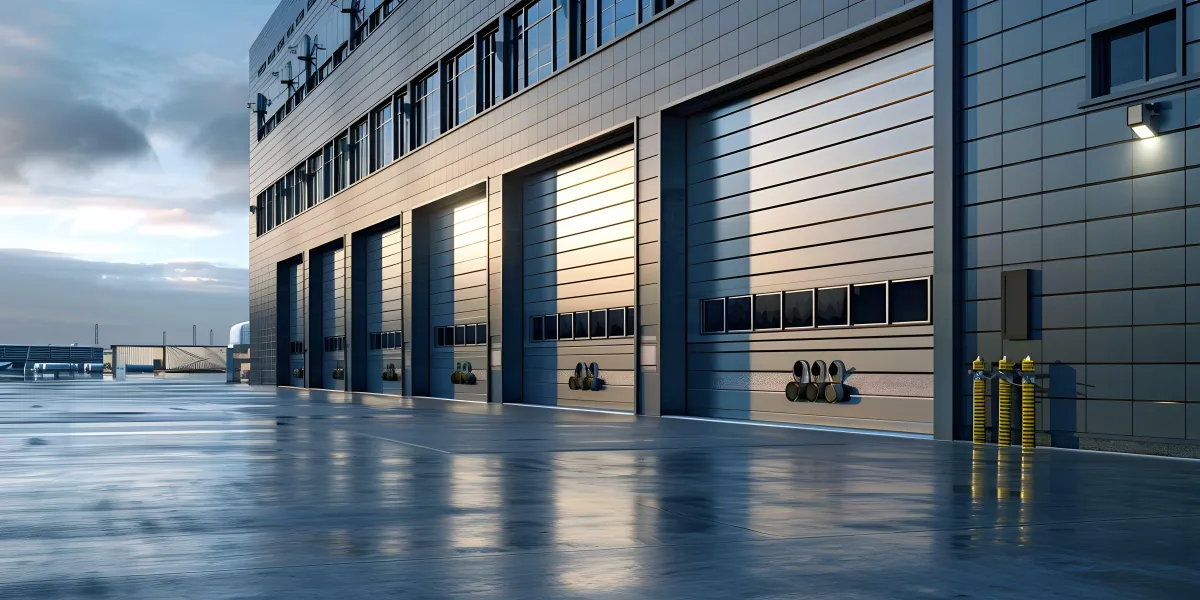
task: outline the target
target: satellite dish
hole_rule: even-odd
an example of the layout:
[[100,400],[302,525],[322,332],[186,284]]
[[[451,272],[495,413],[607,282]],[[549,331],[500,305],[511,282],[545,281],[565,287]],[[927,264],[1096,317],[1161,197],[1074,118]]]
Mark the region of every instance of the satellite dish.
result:
[[289,86],[294,84],[293,69],[291,61],[287,60],[283,64],[279,75],[281,83]]
[[340,6],[341,12],[346,13],[352,13],[357,12],[357,0],[340,0]]

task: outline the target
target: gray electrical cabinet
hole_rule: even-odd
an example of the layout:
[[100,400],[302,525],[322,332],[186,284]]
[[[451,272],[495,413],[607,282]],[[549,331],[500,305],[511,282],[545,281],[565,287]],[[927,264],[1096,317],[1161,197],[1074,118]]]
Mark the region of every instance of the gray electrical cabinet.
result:
[[325,389],[346,390],[346,319],[344,250],[339,248],[321,253],[321,322],[322,340],[317,341],[323,345],[322,360],[321,387]]
[[482,195],[450,202],[445,206],[433,207],[428,217],[428,301],[430,341],[428,348],[429,353],[430,395],[435,397],[486,401],[488,397],[487,373],[488,299],[487,250],[488,246],[487,207],[486,197]]
[[[663,384],[687,386],[687,413],[698,416],[792,422],[821,425],[931,433],[933,412],[932,335],[928,302],[933,263],[933,41],[930,33],[856,58],[792,82],[691,115],[686,123],[687,239],[687,380]],[[844,402],[789,402],[784,393],[798,360],[844,361],[847,372]]]
[[[523,402],[538,404],[595,407],[633,411],[636,403],[635,392],[634,324],[636,247],[635,150],[629,143],[531,175],[523,182],[523,293],[524,315]],[[586,390],[569,383],[577,364],[597,365],[602,385]]]
[[371,392],[397,394],[403,394],[404,376],[402,316],[402,242],[403,236],[400,228],[375,233],[366,236],[364,247],[366,254],[365,311],[366,353],[366,390]]

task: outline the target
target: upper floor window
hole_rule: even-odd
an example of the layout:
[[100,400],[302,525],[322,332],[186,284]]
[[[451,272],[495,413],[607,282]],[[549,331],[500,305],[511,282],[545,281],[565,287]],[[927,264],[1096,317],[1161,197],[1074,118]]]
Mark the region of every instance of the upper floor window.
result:
[[568,12],[565,6],[565,0],[535,0],[517,13],[515,17],[516,49],[516,70],[520,87],[526,87],[544,79],[557,69],[566,65],[568,61]]
[[350,164],[348,184],[352,184],[366,177],[369,173],[369,161],[370,153],[369,134],[370,128],[367,118],[351,127],[350,148]]
[[599,8],[600,44],[604,44],[633,29],[637,21],[637,10],[635,0],[599,0]]
[[1173,9],[1154,16],[1119,25],[1095,35],[1092,41],[1094,78],[1095,84],[1094,95],[1099,96],[1131,89],[1147,83],[1171,78],[1179,73],[1179,49],[1175,11]]
[[307,206],[310,208],[321,201],[325,198],[323,183],[323,170],[322,152],[319,151],[308,159],[308,185],[309,193]]
[[412,148],[412,134],[411,107],[408,101],[408,95],[402,91],[395,99],[393,111],[396,124],[396,156],[399,157]]
[[441,132],[439,75],[436,70],[429,75],[421,79],[416,85],[413,110],[414,128],[414,138],[413,148],[436,138]]
[[383,168],[392,162],[395,156],[395,133],[393,117],[393,107],[391,101],[376,110],[373,115],[374,131],[371,140],[373,146],[372,171]]
[[501,93],[496,75],[496,31],[483,35],[480,39],[480,70],[479,79],[481,86],[479,93],[481,97],[480,107],[485,109],[494,105],[499,99]]
[[324,147],[324,157],[323,176],[321,184],[323,189],[321,200],[327,199],[337,191],[336,185],[335,168],[336,158],[335,149],[336,143],[330,142]]
[[448,77],[449,94],[452,104],[450,118],[452,126],[456,126],[468,120],[476,114],[476,96],[475,65],[473,49],[468,49],[457,56],[450,62]]

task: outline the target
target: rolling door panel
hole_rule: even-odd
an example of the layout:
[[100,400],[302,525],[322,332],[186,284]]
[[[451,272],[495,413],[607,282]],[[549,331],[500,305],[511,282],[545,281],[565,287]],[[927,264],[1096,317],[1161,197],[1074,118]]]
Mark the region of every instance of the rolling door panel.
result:
[[402,286],[402,230],[397,229],[369,234],[365,241],[367,266],[366,271],[366,331],[368,336],[366,374],[367,391],[379,393],[402,394],[404,382],[402,321],[403,311]]
[[[429,303],[430,325],[435,338],[430,345],[430,394],[436,397],[485,401],[488,397],[488,361],[486,339],[471,345],[437,345],[436,334],[439,327],[486,324],[488,312],[488,283],[487,266],[488,246],[487,203],[485,198],[478,197],[455,202],[447,206],[434,208],[429,218]],[[454,373],[468,362],[475,379],[475,384],[454,382]]]
[[[338,344],[324,346],[326,350],[322,354],[322,384],[325,389],[345,390],[345,358],[344,341],[346,334],[345,309],[344,250],[336,249],[321,254],[321,264],[322,326],[322,344]],[[336,341],[330,343],[331,338]]]
[[304,290],[304,269],[302,263],[290,263],[287,267],[286,277],[288,284],[287,310],[289,311],[289,330],[288,345],[284,347],[289,352],[289,376],[290,385],[297,387],[304,387],[305,383],[303,372],[305,361],[305,344],[304,333],[305,329]]
[[[532,175],[523,184],[523,297],[525,328],[523,371],[524,402],[530,403],[633,411],[636,404],[634,380],[635,367],[633,335],[624,335],[623,316],[620,336],[610,337],[607,330],[608,309],[622,309],[634,305],[636,238],[635,154],[631,145],[624,145]],[[557,326],[559,313],[589,312],[588,332],[584,339],[539,339],[532,335],[533,318],[552,315]],[[568,384],[577,363],[597,363],[604,388],[597,390],[572,389]],[[602,335],[592,330],[591,311],[604,311],[605,328]]]
[[[691,415],[928,433],[932,427],[932,327],[926,324],[891,324],[889,317],[870,316],[891,306],[886,293],[893,283],[932,276],[933,226],[932,35],[925,34],[775,89],[690,116],[687,125],[687,411]],[[846,363],[845,402],[831,403],[788,402],[784,392],[796,360]],[[700,306],[703,299],[714,308],[707,319]],[[790,292],[785,310],[782,292]]]

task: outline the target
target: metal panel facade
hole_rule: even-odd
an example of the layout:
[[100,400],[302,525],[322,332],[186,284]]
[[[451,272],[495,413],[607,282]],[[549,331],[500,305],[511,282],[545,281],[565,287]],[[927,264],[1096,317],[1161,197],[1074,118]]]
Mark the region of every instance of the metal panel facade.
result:
[[[956,118],[961,120],[961,195],[956,206],[961,223],[962,349],[956,368],[964,368],[977,354],[993,365],[1000,357],[1036,359],[1039,374],[1037,430],[1056,445],[1174,454],[1171,445],[1200,442],[1200,370],[1193,364],[1200,356],[1199,268],[1200,222],[1192,206],[1200,196],[1200,139],[1195,128],[1200,110],[1200,90],[1192,77],[1200,70],[1196,4],[1165,2],[1024,2],[995,0],[961,5],[958,73],[962,96]],[[1169,10],[1183,33],[1172,41],[1180,52],[1174,79],[1096,99],[1090,36],[1136,16]],[[1027,340],[1007,340],[1002,334],[1002,272],[1029,268],[1029,335]],[[1139,140],[1127,123],[1126,108],[1145,103],[1158,104],[1157,137]],[[970,381],[961,381],[956,395],[961,407],[970,404]],[[958,433],[969,430],[969,410],[959,412]]]
[[[634,312],[634,280],[636,253],[635,151],[633,144],[627,144],[529,176],[523,183],[523,297],[525,330],[523,367],[524,403],[597,407],[633,411],[636,401],[634,386],[634,336],[626,331],[627,311]],[[596,390],[572,389],[568,382],[578,364],[597,365],[604,388]],[[570,331],[562,325],[571,322]]]
[[[896,324],[894,318],[857,323],[853,303],[846,322],[827,327],[798,315],[790,324],[767,313],[746,327],[734,325],[733,306],[755,306],[747,315],[769,310],[787,312],[780,292],[812,302],[811,290],[826,288],[852,302],[857,285],[925,278],[932,274],[932,174],[933,94],[932,36],[927,34],[772,90],[693,115],[687,123],[687,226],[688,344],[687,407],[689,414],[932,433],[932,330],[927,322]],[[784,391],[796,360],[842,360],[849,370],[847,403],[788,402]],[[702,300],[720,298],[723,312],[729,327],[702,326]]]

